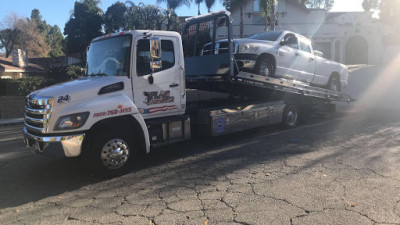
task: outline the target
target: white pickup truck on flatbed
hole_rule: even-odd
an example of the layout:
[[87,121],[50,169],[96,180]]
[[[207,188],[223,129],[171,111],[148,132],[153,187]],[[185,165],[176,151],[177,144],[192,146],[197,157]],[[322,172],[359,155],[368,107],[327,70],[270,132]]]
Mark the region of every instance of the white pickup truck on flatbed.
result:
[[[27,96],[24,133],[25,142],[35,153],[68,157],[84,156],[88,161],[88,165],[101,173],[118,174],[125,172],[140,159],[141,153],[149,153],[152,147],[173,143],[190,139],[193,134],[216,136],[267,125],[280,123],[289,128],[297,126],[302,111],[310,111],[315,104],[330,106],[332,100],[349,100],[349,97],[337,92],[309,86],[305,84],[282,79],[268,78],[259,75],[243,73],[234,74],[232,69],[234,64],[232,54],[227,54],[224,60],[222,55],[217,56],[217,60],[206,56],[187,60],[184,56],[181,37],[177,32],[163,31],[137,30],[106,35],[95,39],[90,44],[87,59],[87,76],[73,81],[53,86],[34,92]],[[201,70],[196,68],[210,61],[223,63],[214,67],[223,73],[229,73],[222,79],[234,86],[239,85],[252,89],[269,90],[273,93],[255,99],[243,98],[216,98],[188,101],[186,86],[189,79],[188,70],[201,75]],[[199,24],[205,21],[216,21],[219,17],[230,21],[229,12],[218,12],[191,19],[188,24]],[[204,68],[207,73],[211,71]]]
[[[288,31],[269,31],[255,34],[247,38],[237,39],[233,39],[235,60],[241,71],[250,72],[268,77],[284,78],[308,83],[314,86],[322,87],[331,90],[340,92],[343,87],[347,86],[348,80],[348,70],[346,66],[342,64],[323,58],[321,52],[314,50],[310,40],[299,34]],[[203,55],[217,54],[225,50],[227,40],[216,41],[216,48],[211,52],[212,43],[206,44],[202,51]]]

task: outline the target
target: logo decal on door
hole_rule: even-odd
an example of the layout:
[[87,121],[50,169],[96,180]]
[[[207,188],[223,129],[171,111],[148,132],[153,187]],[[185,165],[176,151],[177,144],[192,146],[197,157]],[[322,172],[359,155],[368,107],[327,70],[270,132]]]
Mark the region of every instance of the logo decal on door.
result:
[[168,89],[167,91],[163,91],[157,92],[159,91],[149,92],[143,92],[145,99],[144,103],[148,105],[160,104],[165,103],[174,102],[174,96],[170,96],[170,92]]

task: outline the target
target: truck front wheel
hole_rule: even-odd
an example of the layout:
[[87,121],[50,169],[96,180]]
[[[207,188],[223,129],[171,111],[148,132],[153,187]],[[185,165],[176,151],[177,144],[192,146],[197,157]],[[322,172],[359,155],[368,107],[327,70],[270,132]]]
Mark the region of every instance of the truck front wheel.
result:
[[273,77],[275,73],[273,61],[268,57],[261,57],[263,58],[259,59],[254,68],[254,73],[267,77]]
[[88,159],[91,167],[94,171],[102,175],[112,176],[119,175],[129,172],[129,168],[130,169],[136,157],[135,150],[135,144],[133,138],[128,135],[127,132],[116,130],[104,130],[98,134],[93,135],[87,146],[88,155]]

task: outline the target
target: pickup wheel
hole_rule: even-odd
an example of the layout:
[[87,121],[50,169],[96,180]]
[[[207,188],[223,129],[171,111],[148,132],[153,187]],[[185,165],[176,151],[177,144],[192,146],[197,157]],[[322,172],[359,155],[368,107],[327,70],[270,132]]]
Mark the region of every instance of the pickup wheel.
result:
[[89,142],[86,150],[88,151],[88,159],[93,172],[97,173],[100,175],[111,176],[115,176],[124,174],[128,172],[133,164],[136,158],[135,146],[135,142],[133,138],[128,135],[128,132],[124,132],[124,129],[120,130],[115,129],[107,130],[105,129],[99,133],[92,135],[92,139]]
[[327,84],[327,89],[333,91],[337,92],[341,92],[341,86],[339,78],[335,75],[332,75],[329,79],[329,80]]
[[268,77],[273,77],[275,73],[274,65],[272,60],[268,57],[261,57],[263,58],[259,59],[255,66],[254,71],[256,74]]
[[294,128],[298,125],[300,116],[298,107],[294,104],[287,104],[284,110],[283,117],[282,125],[286,128]]

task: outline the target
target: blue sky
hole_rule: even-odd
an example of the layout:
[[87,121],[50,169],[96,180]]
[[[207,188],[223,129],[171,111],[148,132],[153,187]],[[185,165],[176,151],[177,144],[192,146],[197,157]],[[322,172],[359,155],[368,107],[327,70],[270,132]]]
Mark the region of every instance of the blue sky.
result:
[[[0,11],[0,20],[2,20],[11,13],[15,13],[21,17],[30,17],[31,11],[35,8],[39,9],[43,17],[47,22],[47,23],[52,25],[56,24],[60,27],[62,31],[65,24],[69,18],[74,5],[75,0],[2,0]],[[362,9],[361,4],[363,0],[335,0],[335,5],[332,11],[361,11]],[[190,7],[183,6],[177,9],[177,14],[180,16],[190,16],[197,15],[197,6],[192,3]],[[101,8],[105,11],[112,4],[117,0],[102,0]],[[211,11],[215,11],[223,9],[222,0],[216,0],[216,4]],[[136,4],[142,2],[145,4],[156,4],[156,0],[131,0]],[[201,12],[206,14],[207,9],[203,3],[201,6]],[[166,8],[166,3],[158,5],[163,8]]]

